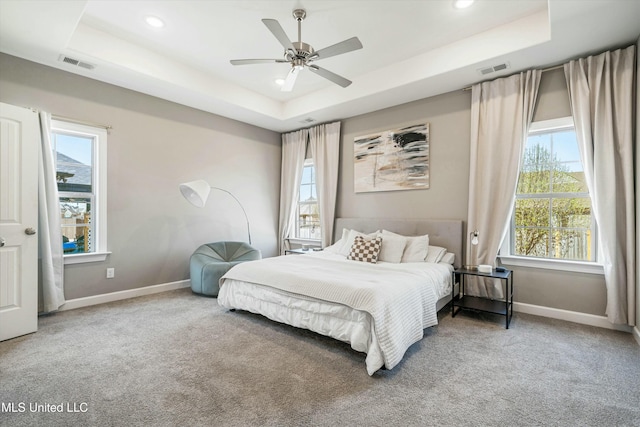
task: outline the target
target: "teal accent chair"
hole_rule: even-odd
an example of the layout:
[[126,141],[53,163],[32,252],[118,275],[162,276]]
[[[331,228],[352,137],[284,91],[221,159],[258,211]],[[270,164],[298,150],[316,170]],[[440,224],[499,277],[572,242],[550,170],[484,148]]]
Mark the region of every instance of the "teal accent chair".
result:
[[261,252],[248,244],[243,242],[226,242],[222,242],[208,243],[201,246],[193,253],[190,259],[190,275],[192,292],[213,297],[217,297],[219,290],[219,280],[226,272],[234,266],[242,262],[257,260],[261,259]]

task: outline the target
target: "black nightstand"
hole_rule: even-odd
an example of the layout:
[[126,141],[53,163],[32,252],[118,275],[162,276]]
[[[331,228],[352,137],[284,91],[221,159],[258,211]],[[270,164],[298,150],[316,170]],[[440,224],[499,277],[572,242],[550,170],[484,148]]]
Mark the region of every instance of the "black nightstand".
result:
[[[506,316],[506,329],[509,328],[510,321],[513,315],[513,271],[506,269],[500,271],[494,270],[490,273],[484,273],[477,270],[457,269],[452,272],[454,284],[458,278],[460,282],[459,292],[457,296],[452,294],[452,318],[461,310],[466,309],[491,313]],[[484,298],[465,295],[465,280],[467,276],[474,276],[499,279],[505,281],[505,301],[500,301]]]

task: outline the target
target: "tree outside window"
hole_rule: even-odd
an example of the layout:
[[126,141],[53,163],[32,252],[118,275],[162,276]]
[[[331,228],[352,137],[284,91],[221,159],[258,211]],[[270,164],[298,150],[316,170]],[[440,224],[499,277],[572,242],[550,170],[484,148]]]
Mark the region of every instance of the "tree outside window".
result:
[[516,192],[516,199],[511,233],[512,243],[512,254],[521,256],[580,261],[596,261],[595,225],[591,213],[591,203],[579,154],[575,132],[572,125],[554,129],[531,132],[526,144]]

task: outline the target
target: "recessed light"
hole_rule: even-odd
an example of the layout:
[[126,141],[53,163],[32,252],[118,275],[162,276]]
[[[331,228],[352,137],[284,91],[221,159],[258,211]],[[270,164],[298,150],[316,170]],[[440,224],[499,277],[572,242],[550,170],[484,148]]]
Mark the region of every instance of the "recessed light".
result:
[[277,85],[281,86],[285,83],[285,79],[284,79],[278,78],[280,79],[276,79],[275,82]]
[[160,28],[164,27],[165,23],[160,18],[153,16],[147,16],[145,19],[146,23],[152,27],[156,28]]
[[458,9],[462,9],[466,8],[470,6],[474,3],[474,0],[454,0],[454,7]]

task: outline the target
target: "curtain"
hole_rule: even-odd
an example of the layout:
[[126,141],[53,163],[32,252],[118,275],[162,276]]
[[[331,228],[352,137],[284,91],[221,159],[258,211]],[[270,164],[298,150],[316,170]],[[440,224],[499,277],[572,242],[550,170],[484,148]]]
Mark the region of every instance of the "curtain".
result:
[[592,209],[598,228],[600,255],[604,268],[607,296],[606,314],[611,323],[635,325],[635,256],[634,177],[633,173],[634,137],[633,133],[635,46],[626,48],[572,61],[564,65],[572,112],[587,184],[592,200]]
[[[478,244],[473,251],[469,250],[470,245],[467,240],[467,265],[487,264],[494,265],[500,245],[506,233],[515,200],[517,181],[524,146],[532,118],[541,75],[540,70],[531,70],[516,75],[474,85],[472,90],[470,163],[468,221],[468,232],[479,230]],[[465,290],[467,294],[498,299],[503,298],[502,287],[499,280],[469,280],[469,286]],[[475,252],[473,259],[471,252]]]
[[309,130],[310,149],[316,173],[316,182],[319,212],[322,234],[322,248],[326,247],[330,245],[332,240],[337,192],[339,161],[340,137],[340,122],[336,122],[331,124],[319,125],[314,127]]
[[40,149],[38,191],[38,213],[39,259],[41,274],[42,298],[42,311],[47,312],[55,311],[65,303],[63,279],[64,273],[64,264],[59,202],[55,166],[50,138],[51,132],[51,114],[44,112],[39,112],[41,140]]
[[289,248],[288,237],[292,235],[295,224],[295,218],[296,210],[299,194],[299,190],[304,164],[307,141],[309,131],[305,129],[282,135],[282,156],[281,179],[280,209],[279,220],[279,251],[280,255],[284,255],[285,250]]

